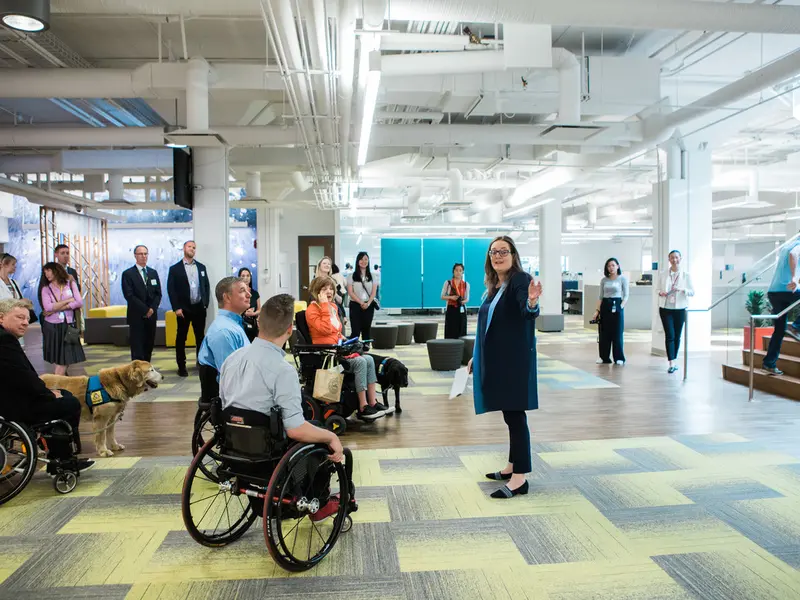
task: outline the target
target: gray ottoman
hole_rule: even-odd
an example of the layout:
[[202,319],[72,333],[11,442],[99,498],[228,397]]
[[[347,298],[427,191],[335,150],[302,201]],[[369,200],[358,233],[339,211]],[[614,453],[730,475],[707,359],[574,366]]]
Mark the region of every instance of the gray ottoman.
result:
[[85,344],[109,344],[113,343],[111,336],[111,327],[115,325],[126,325],[126,317],[93,317],[84,319],[84,327],[83,334]]
[[425,343],[428,341],[436,338],[438,333],[438,323],[429,321],[430,322],[418,322],[414,324],[414,341],[417,343]]
[[111,342],[114,346],[118,346],[122,347],[126,346],[130,346],[129,335],[129,327],[126,323],[125,325],[112,325],[110,328],[110,332]]
[[156,334],[154,344],[155,347],[166,347],[166,326],[164,322],[159,321],[157,324]]
[[410,345],[413,341],[415,326],[413,323],[403,322],[393,323],[398,327],[397,345]]
[[397,343],[398,333],[398,327],[394,325],[385,325],[372,325],[370,336],[373,340],[372,345],[373,349],[393,349]]
[[435,371],[453,371],[461,367],[462,360],[464,349],[464,340],[446,339],[432,339],[427,342],[427,347],[431,369]]
[[469,361],[472,357],[474,348],[475,340],[475,336],[471,335],[463,336],[459,339],[464,341],[464,346],[462,360],[462,365],[467,365]]

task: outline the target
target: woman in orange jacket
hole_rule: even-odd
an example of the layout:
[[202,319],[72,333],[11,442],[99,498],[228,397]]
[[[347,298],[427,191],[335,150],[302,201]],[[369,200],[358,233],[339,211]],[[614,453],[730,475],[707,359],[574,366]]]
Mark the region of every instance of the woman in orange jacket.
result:
[[[334,280],[328,276],[314,278],[309,287],[313,300],[306,310],[306,318],[313,344],[328,345],[336,345],[345,339],[342,333],[342,324],[336,304],[333,302],[335,286]],[[373,421],[385,415],[391,409],[376,401],[376,384],[377,380],[374,362],[371,357],[354,356],[341,361],[345,371],[354,374],[359,403],[358,418],[365,421]]]

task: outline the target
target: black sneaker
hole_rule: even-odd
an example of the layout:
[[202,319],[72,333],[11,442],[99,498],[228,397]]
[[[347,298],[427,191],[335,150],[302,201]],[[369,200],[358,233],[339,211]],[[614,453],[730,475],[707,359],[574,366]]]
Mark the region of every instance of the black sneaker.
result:
[[775,366],[771,367],[767,367],[765,366],[761,368],[764,371],[769,375],[780,376],[778,375],[783,375],[783,371],[782,371]]
[[96,464],[94,460],[90,459],[77,459],[77,469],[79,473],[81,473],[92,468]]
[[387,406],[380,402],[376,401],[375,408],[380,412],[381,412],[385,415],[393,414],[395,411],[395,406]]
[[358,418],[365,421],[373,421],[384,416],[384,413],[377,410],[375,407],[367,405],[364,409],[358,412]]
[[185,366],[183,366],[178,368],[178,376],[181,377],[188,377],[188,372]]

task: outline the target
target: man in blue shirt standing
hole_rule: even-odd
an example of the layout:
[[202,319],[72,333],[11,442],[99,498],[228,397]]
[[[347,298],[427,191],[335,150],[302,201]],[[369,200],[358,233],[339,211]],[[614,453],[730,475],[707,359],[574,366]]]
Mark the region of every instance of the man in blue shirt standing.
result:
[[201,399],[206,401],[219,395],[218,376],[224,362],[234,351],[249,345],[249,341],[244,330],[241,314],[250,308],[250,293],[248,285],[239,277],[224,277],[216,286],[215,295],[219,308],[217,316],[209,328],[198,353],[198,361],[200,365]]
[[[768,290],[768,296],[772,309],[773,314],[779,314],[800,298],[800,294],[797,293],[800,276],[798,272],[798,260],[800,256],[800,240],[796,240],[785,245],[778,254],[776,265],[771,284]],[[772,375],[779,375],[784,374],[777,367],[777,362],[780,352],[784,335],[787,329],[787,316],[785,315],[774,321],[774,332],[770,339],[767,353],[763,361],[763,370]],[[790,327],[789,333],[794,337],[800,339],[800,317]]]

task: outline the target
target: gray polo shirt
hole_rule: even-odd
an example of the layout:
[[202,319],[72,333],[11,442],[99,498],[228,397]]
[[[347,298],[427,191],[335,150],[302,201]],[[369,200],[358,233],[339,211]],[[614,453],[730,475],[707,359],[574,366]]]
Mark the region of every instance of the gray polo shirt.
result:
[[268,415],[274,406],[279,406],[282,410],[282,418],[285,430],[289,430],[300,426],[305,422],[301,400],[301,390],[297,372],[284,358],[285,352],[276,345],[257,337],[251,345],[236,350],[225,360],[220,377],[220,394],[223,408],[232,407],[255,411]]

